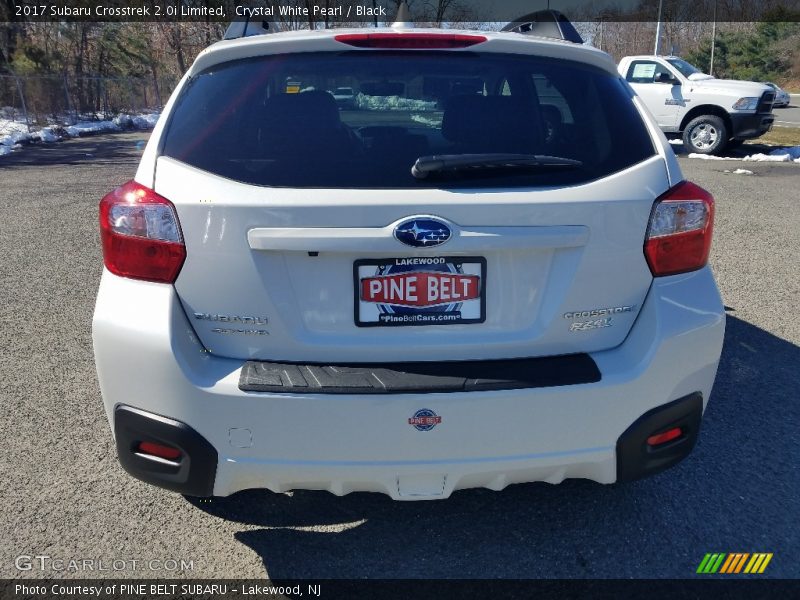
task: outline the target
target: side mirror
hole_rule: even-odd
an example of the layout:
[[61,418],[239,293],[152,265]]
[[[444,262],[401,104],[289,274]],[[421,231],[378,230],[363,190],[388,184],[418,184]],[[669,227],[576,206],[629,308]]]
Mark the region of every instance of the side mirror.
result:
[[661,72],[656,75],[655,82],[676,85],[680,82],[667,72]]

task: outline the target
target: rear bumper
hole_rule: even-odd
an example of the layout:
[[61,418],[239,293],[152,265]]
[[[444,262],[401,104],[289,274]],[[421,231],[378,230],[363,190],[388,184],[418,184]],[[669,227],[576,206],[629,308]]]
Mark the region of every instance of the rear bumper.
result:
[[[117,405],[114,412],[114,429],[119,461],[128,473],[146,482],[188,495],[199,496],[213,496],[218,459],[216,451],[206,439],[184,423],[123,405]],[[475,465],[447,465],[447,473],[402,474],[402,463],[392,465],[398,472],[396,483],[391,481],[381,486],[374,483],[385,480],[386,465],[365,464],[361,474],[363,487],[357,488],[351,483],[346,487],[334,487],[331,482],[326,487],[340,495],[354,490],[377,491],[408,498],[443,496],[447,488],[447,477],[459,479],[462,487],[486,487],[498,489],[517,481],[546,481],[556,483],[567,477],[582,477],[604,482],[609,478],[607,449],[588,450],[571,453],[521,457],[491,462],[491,470],[476,473]],[[620,482],[633,480],[659,472],[678,463],[692,451],[698,437],[703,408],[702,394],[698,392],[653,409],[633,423],[618,439],[616,447],[616,480]],[[136,451],[141,441],[154,441],[181,450],[180,460],[175,461],[159,459]],[[320,465],[315,481],[325,481],[338,472],[337,482],[352,479],[351,465]],[[679,426],[682,432],[679,438],[654,448],[646,444],[649,435]],[[298,477],[290,470],[284,469],[282,478],[288,481]],[[279,477],[279,469],[274,466],[270,469],[273,478]],[[255,463],[253,477],[257,482],[259,465]]]
[[[557,483],[566,478],[587,478],[602,483],[634,478],[673,464],[687,454],[696,439],[697,427],[680,450],[664,460],[634,461],[642,440],[678,417],[697,419],[709,396],[721,352],[725,315],[711,272],[707,267],[702,271],[655,280],[631,333],[619,347],[592,355],[603,377],[595,383],[554,387],[442,393],[377,395],[257,393],[238,389],[243,362],[213,357],[197,341],[171,286],[129,281],[104,272],[96,306],[93,335],[98,374],[108,417],[117,434],[119,453],[129,452],[135,433],[122,440],[121,427],[131,431],[125,406],[184,425],[217,454],[217,460],[191,461],[205,476],[205,487],[164,486],[194,495],[227,495],[246,488],[267,488],[277,492],[293,489],[326,489],[339,495],[355,491],[381,491],[396,499],[445,498],[458,489],[477,487],[500,489],[511,483],[533,481]],[[442,419],[431,428],[421,431],[408,421],[421,409],[428,409]],[[685,414],[647,422],[648,416],[665,414],[659,407],[680,399],[691,409]],[[163,484],[126,463],[127,457],[120,457],[129,472],[152,483]],[[152,435],[145,420],[138,435]],[[181,445],[162,435],[161,441]]]
[[773,114],[756,113],[754,114],[738,114],[734,113],[730,115],[732,125],[731,138],[736,139],[749,139],[758,137],[769,131],[772,127],[775,118]]

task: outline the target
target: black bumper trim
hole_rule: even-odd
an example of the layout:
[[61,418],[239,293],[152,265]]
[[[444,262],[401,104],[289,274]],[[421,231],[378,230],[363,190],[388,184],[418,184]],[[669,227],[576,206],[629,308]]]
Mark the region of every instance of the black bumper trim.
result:
[[[616,448],[617,460],[617,482],[630,481],[654,474],[673,466],[688,456],[696,443],[700,428],[703,409],[703,398],[699,391],[648,411],[634,422],[618,439]],[[654,448],[647,444],[646,438],[679,426],[683,433],[679,438]]]
[[[212,496],[218,460],[218,453],[207,440],[188,425],[176,420],[125,405],[116,405],[114,412],[114,427],[118,457],[121,465],[129,474],[145,482],[187,495],[205,497]],[[138,444],[144,441],[164,443],[182,450],[182,457],[177,461],[170,461],[137,453]]]
[[732,139],[750,139],[762,135],[771,129],[775,118],[772,113],[739,114],[733,113],[730,116],[732,126],[732,130],[729,134]]
[[594,360],[587,353],[553,357],[482,361],[417,362],[398,363],[329,365],[258,361],[247,361],[241,371],[239,387],[242,391],[259,392],[319,394],[361,394],[438,393],[536,388],[600,382],[601,374]]

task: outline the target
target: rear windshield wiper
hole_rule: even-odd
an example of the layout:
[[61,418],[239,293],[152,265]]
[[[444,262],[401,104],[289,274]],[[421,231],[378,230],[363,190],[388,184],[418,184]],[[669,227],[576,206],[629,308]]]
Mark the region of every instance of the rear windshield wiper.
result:
[[418,158],[411,169],[411,173],[415,178],[422,179],[433,173],[445,171],[454,171],[475,169],[534,168],[567,167],[572,168],[581,167],[583,162],[567,158],[544,155],[528,154],[496,153],[479,153],[477,154],[457,154],[422,156]]

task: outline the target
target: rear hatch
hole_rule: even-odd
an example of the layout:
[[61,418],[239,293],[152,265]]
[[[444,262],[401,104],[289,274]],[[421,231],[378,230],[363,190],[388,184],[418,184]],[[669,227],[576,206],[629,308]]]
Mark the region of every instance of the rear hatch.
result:
[[[265,56],[218,65],[192,77],[179,97],[166,128],[154,188],[176,205],[188,256],[174,286],[198,336],[213,354],[233,358],[331,363],[455,360],[546,356],[603,350],[622,343],[653,280],[641,250],[653,200],[669,187],[666,170],[625,88],[615,75],[574,62],[543,57],[471,52],[388,52],[362,51]],[[421,156],[475,156],[474,164],[413,176],[410,169]],[[343,86],[354,90],[353,104],[337,103],[332,93]],[[299,93],[286,93],[286,81],[301,82]]]

